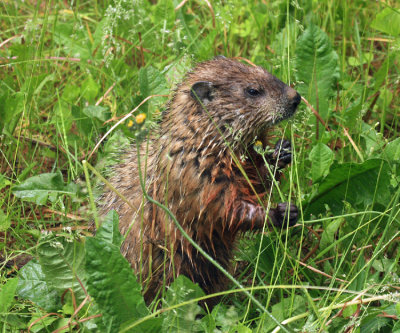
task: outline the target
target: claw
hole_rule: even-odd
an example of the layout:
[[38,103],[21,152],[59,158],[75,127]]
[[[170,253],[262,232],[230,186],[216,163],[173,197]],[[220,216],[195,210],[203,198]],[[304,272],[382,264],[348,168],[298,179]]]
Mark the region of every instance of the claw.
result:
[[297,222],[298,218],[298,209],[296,205],[292,204],[284,203],[280,203],[275,210],[275,218],[274,225],[278,227],[286,227],[286,225],[291,226],[292,226]]
[[275,146],[275,150],[273,154],[272,155],[273,159],[277,161],[277,165],[279,169],[283,168],[292,162],[292,152],[291,145],[290,141],[283,139],[284,140],[280,140],[282,139],[278,140]]

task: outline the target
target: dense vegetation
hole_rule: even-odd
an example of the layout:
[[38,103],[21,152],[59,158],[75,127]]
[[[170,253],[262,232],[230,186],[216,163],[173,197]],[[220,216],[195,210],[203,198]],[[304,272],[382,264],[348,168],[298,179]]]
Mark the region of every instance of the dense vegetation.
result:
[[[142,0],[60,1],[7,0],[0,3],[0,324],[2,332],[26,331],[37,332],[95,331],[170,332],[268,332],[287,331],[318,332],[400,332],[399,204],[400,184],[400,109],[400,7],[396,0],[381,2],[359,0],[198,1],[146,1]],[[164,293],[163,299],[147,308],[144,304],[138,280],[119,251],[122,237],[118,231],[118,217],[112,212],[93,238],[89,229],[93,221],[97,221],[95,203],[101,173],[118,160],[116,153],[131,140],[144,140],[149,133],[153,133],[173,87],[195,63],[220,54],[231,57],[241,57],[264,67],[285,82],[291,83],[305,98],[293,120],[280,125],[274,136],[291,138],[295,151],[293,162],[273,195],[272,203],[291,197],[302,211],[299,223],[289,230],[244,235],[237,249],[234,276],[253,297],[238,290],[228,291],[220,303],[210,314],[196,303],[205,293],[182,276]],[[123,119],[133,109],[133,115]]]

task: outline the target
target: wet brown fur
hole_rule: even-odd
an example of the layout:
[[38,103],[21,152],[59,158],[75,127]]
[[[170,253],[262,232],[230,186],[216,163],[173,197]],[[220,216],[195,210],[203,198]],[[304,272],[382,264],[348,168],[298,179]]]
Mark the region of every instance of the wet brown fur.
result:
[[[142,170],[145,175],[147,191],[152,198],[168,206],[187,233],[206,251],[224,267],[229,269],[236,237],[239,232],[262,228],[265,220],[276,225],[282,223],[276,210],[271,209],[266,220],[266,212],[261,203],[271,186],[267,170],[261,157],[255,153],[251,144],[255,136],[261,137],[267,128],[292,115],[298,103],[298,94],[262,68],[248,66],[234,60],[219,57],[213,60],[199,64],[192,72],[188,73],[182,84],[178,87],[160,126],[159,134],[150,141],[142,144],[141,154]],[[191,246],[166,215],[164,211],[145,201],[139,184],[136,147],[132,146],[122,163],[115,168],[111,182],[129,201],[137,209],[132,209],[111,190],[103,195],[101,209],[103,214],[114,208],[120,216],[120,227],[123,234],[130,230],[121,250],[137,273],[142,273],[146,302],[153,300],[163,283],[169,285],[178,275],[183,274],[199,284],[207,294],[227,289],[227,278]],[[209,82],[211,86],[208,97],[197,100],[190,89],[197,82]],[[246,95],[246,91],[250,86],[264,93],[257,98]],[[239,160],[240,166],[248,176],[250,184],[236,163],[233,154]],[[248,158],[240,160],[240,155]]]

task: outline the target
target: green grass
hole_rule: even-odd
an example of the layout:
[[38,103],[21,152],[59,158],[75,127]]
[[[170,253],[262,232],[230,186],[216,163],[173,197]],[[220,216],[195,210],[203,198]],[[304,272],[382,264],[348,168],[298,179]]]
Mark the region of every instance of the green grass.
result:
[[[399,279],[400,235],[399,199],[400,167],[399,81],[400,73],[400,7],[396,1],[241,1],[221,2],[188,1],[175,11],[180,1],[161,1],[157,4],[145,1],[6,1],[0,3],[0,324],[3,332],[27,331],[50,332],[70,325],[79,331],[105,331],[104,325],[113,321],[112,332],[140,321],[143,331],[173,331],[276,332],[277,325],[270,314],[288,330],[342,332],[400,332]],[[230,57],[242,57],[265,68],[285,82],[291,83],[310,104],[302,103],[293,121],[279,125],[277,136],[283,128],[295,147],[295,158],[280,185],[280,192],[295,201],[302,213],[299,225],[282,234],[274,232],[246,235],[240,241],[235,259],[235,277],[262,304],[261,308],[241,292],[227,292],[221,304],[208,315],[193,301],[204,294],[188,281],[179,279],[167,292],[161,309],[155,304],[148,310],[141,302],[139,288],[118,252],[118,235],[115,218],[110,218],[106,229],[93,238],[89,229],[94,219],[91,193],[86,181],[82,160],[104,173],[118,158],[114,153],[144,130],[154,130],[169,97],[156,97],[141,105],[135,114],[146,113],[146,124],[130,128],[125,120],[95,149],[96,143],[117,121],[151,95],[167,95],[194,64],[221,54]],[[111,295],[107,300],[95,290],[97,271],[105,272],[100,282]],[[91,188],[97,193],[99,178],[89,166]],[[102,255],[115,256],[115,267],[109,267],[101,261]],[[80,277],[91,298],[87,299],[75,276]],[[129,288],[120,294],[116,288],[127,280]],[[39,260],[20,267],[28,256]],[[169,308],[188,301],[174,312]],[[279,193],[275,188],[274,195],[278,203]],[[319,115],[323,123],[317,119],[312,109]],[[84,263],[90,257],[95,263]]]

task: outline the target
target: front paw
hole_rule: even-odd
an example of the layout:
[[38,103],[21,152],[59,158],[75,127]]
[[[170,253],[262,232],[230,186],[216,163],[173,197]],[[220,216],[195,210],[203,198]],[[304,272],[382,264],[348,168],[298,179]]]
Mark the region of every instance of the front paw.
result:
[[280,227],[292,226],[297,222],[298,218],[298,209],[296,205],[287,203],[279,203],[277,207],[274,210],[274,220],[273,222],[275,226]]
[[275,148],[274,153],[273,151],[272,158],[274,159],[278,169],[281,169],[285,167],[292,162],[292,149],[290,141],[284,139],[282,140],[278,140],[274,148]]

